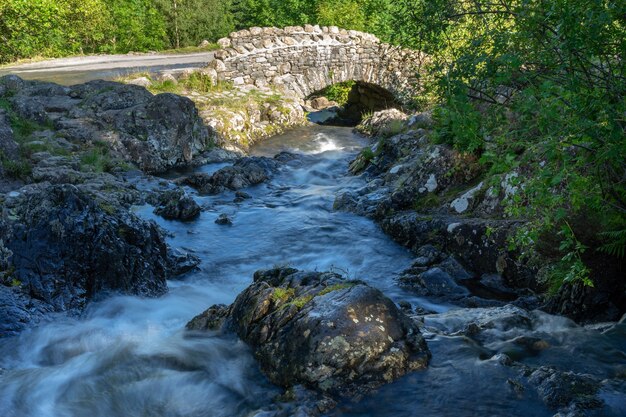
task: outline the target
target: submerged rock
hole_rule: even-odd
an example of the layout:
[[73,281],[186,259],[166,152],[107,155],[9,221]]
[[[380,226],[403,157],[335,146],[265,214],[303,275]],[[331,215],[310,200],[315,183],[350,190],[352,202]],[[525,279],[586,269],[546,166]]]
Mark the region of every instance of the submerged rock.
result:
[[216,224],[221,225],[232,225],[233,223],[231,218],[226,214],[223,213],[218,216],[218,217],[215,221]]
[[543,366],[532,371],[528,378],[529,382],[536,387],[539,396],[548,407],[555,409],[564,409],[565,413],[575,411],[602,408],[604,403],[597,395],[601,387],[601,383],[589,375],[577,374],[573,372],[562,372],[550,367]]
[[228,189],[234,191],[264,182],[271,178],[280,165],[279,158],[283,154],[279,154],[274,159],[263,157],[250,157],[242,158],[235,162],[232,166],[224,167],[211,175],[204,173],[194,174],[181,180],[181,183],[195,188],[202,194],[218,194]]
[[513,329],[530,330],[532,325],[532,317],[528,311],[512,305],[507,305],[502,307],[480,308],[468,308],[451,310],[444,313],[430,315],[425,317],[425,322],[429,327],[434,328],[446,334],[463,334],[479,339],[483,339],[483,332],[492,333],[506,333]]
[[160,202],[159,206],[155,208],[154,213],[161,216],[166,219],[187,221],[196,218],[201,211],[201,208],[192,197],[186,194],[181,190],[170,190],[162,194],[159,198]]
[[354,396],[391,381],[411,371],[426,368],[430,353],[415,322],[410,319],[379,291],[359,281],[348,281],[335,273],[305,272],[287,267],[255,272],[254,283],[241,293],[230,307],[213,306],[187,324],[187,330],[221,329],[234,332],[251,346],[263,370],[272,382],[285,387],[302,384],[319,392],[343,396]]
[[190,253],[183,251],[179,249],[173,249],[168,255],[168,271],[170,277],[175,277],[179,276],[196,269],[201,262],[200,258]]

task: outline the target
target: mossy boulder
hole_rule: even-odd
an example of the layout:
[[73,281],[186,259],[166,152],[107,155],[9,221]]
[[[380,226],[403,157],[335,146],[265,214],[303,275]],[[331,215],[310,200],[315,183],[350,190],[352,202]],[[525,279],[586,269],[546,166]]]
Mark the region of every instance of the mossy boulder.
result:
[[220,329],[225,332],[234,332],[252,347],[262,369],[272,382],[287,388],[301,384],[325,394],[351,397],[368,391],[412,371],[425,368],[430,358],[430,353],[415,322],[402,313],[391,300],[378,290],[360,281],[349,281],[332,272],[304,272],[287,267],[255,272],[254,283],[241,293],[230,307],[214,306],[189,322],[186,328],[199,331]]

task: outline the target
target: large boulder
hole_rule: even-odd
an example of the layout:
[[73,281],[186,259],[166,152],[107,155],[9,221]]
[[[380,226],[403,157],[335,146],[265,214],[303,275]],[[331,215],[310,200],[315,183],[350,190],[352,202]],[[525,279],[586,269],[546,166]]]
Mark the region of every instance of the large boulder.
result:
[[279,268],[255,273],[254,283],[241,293],[230,307],[213,306],[187,324],[189,330],[221,329],[234,332],[252,347],[262,369],[272,382],[287,388],[301,384],[324,394],[351,396],[363,393],[412,371],[425,368],[431,355],[416,324],[397,308],[394,303],[379,291],[359,281],[347,281],[335,273],[305,272],[289,268]]
[[[4,321],[0,326],[13,332],[36,322],[41,315],[33,312],[33,304],[40,313],[53,312],[79,313],[89,300],[98,299],[112,292],[146,296],[159,296],[167,291],[166,278],[174,267],[162,231],[153,223],[142,220],[112,200],[106,201],[94,197],[72,185],[38,185],[25,187],[7,198],[2,216],[2,245],[4,254],[0,274],[1,284],[9,287],[4,289],[0,317]],[[24,313],[15,317],[5,311],[27,311],[34,314],[24,319]],[[30,299],[37,302],[22,302]]]
[[171,94],[153,95],[143,87],[106,81],[94,81],[69,87],[35,81],[25,81],[13,76],[0,77],[0,85],[12,94],[8,99],[15,114],[25,120],[54,129],[56,136],[79,146],[105,143],[115,156],[137,164],[143,171],[151,173],[162,172],[173,167],[188,165],[194,158],[211,146],[213,138],[200,118],[193,102],[187,98]]

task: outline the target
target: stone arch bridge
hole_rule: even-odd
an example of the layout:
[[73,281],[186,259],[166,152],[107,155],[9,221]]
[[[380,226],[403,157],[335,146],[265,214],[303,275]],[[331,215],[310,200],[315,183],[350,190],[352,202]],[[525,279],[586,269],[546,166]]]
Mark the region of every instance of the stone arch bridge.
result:
[[419,90],[417,75],[424,58],[419,52],[383,43],[373,35],[357,31],[340,29],[336,27],[324,27],[307,25],[282,28],[254,28],[231,33],[229,37],[220,39],[218,43],[222,49],[215,51],[215,60],[210,62],[208,70],[216,79],[231,81],[236,85],[254,85],[258,87],[273,86],[302,99],[335,83],[352,80],[379,90],[379,95],[390,94],[397,102],[404,103]]

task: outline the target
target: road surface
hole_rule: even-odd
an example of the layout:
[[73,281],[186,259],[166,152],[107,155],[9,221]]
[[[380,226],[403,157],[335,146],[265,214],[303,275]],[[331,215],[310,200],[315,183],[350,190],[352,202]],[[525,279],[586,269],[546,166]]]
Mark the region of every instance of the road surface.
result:
[[25,79],[52,81],[64,85],[69,85],[81,83],[96,79],[110,79],[136,72],[154,72],[166,69],[196,68],[204,66],[213,59],[213,51],[187,54],[160,54],[114,55],[97,55],[54,59],[0,68],[0,76],[8,74],[15,74]]

